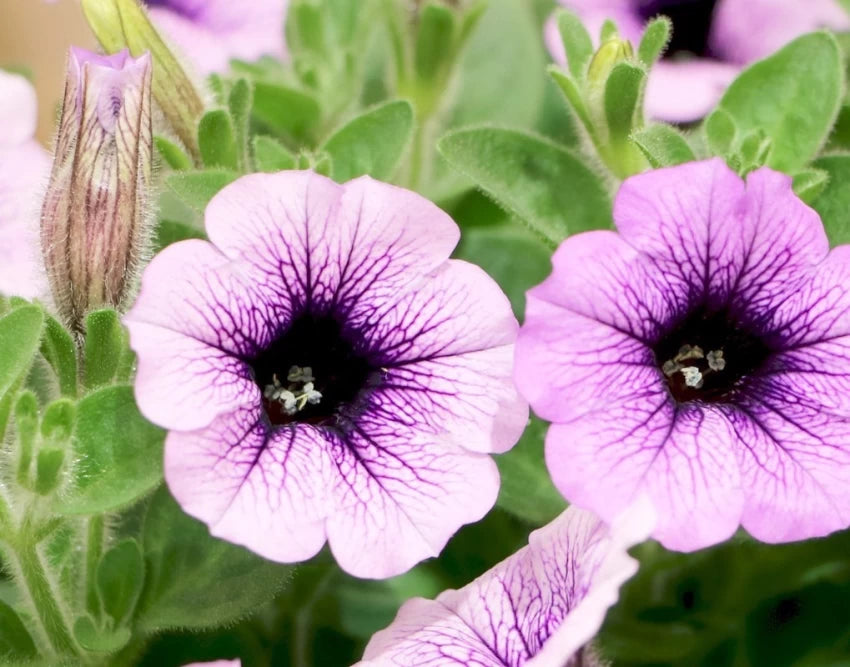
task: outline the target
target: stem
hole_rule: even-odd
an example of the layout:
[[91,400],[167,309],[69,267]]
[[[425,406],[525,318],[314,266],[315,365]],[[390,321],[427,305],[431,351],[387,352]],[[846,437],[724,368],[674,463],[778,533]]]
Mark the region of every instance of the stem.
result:
[[56,655],[75,655],[77,651],[69,629],[55,596],[35,543],[28,534],[23,532],[11,552],[16,557],[22,581],[35,612],[34,618],[39,624],[41,633]]
[[100,604],[97,592],[96,582],[97,568],[102,555],[105,535],[104,520],[102,515],[96,515],[88,519],[87,530],[85,565],[85,592],[87,609],[93,614],[98,615]]

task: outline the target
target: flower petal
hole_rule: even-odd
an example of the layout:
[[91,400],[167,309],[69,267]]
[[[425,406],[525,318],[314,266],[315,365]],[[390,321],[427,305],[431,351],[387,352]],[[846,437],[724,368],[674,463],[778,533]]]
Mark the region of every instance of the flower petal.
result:
[[573,504],[595,510],[604,520],[611,520],[645,492],[658,512],[658,526],[652,535],[668,548],[689,551],[722,541],[733,535],[741,517],[743,497],[732,436],[725,418],[709,406],[675,406],[663,384],[659,382],[635,394],[633,398],[585,415],[572,422],[552,424],[547,435],[545,454],[548,468],[557,487]]
[[727,61],[742,64],[765,58],[795,38],[805,33],[824,28],[840,32],[850,30],[850,18],[837,0],[787,0],[778,4],[775,0],[721,0],[717,5],[713,17],[710,38],[711,50]]
[[35,133],[37,120],[37,100],[35,90],[25,77],[0,70],[0,150],[22,144],[32,139]]
[[50,169],[48,153],[34,141],[30,140],[7,148],[0,140],[0,293],[28,298],[35,298],[46,294],[48,290],[39,241],[40,197]]
[[131,345],[139,357],[135,396],[144,415],[167,428],[192,430],[210,423],[216,416],[244,405],[258,404],[259,392],[244,361],[272,340],[278,322],[285,322],[289,316],[279,304],[272,306],[234,263],[205,241],[191,240],[169,246],[155,257],[143,274],[140,298],[123,319],[130,332]]
[[654,65],[648,79],[646,93],[646,112],[653,118],[675,123],[686,123],[698,120],[714,108],[728,86],[735,78],[740,70],[737,66],[713,60],[697,58],[682,60],[662,60]]
[[686,293],[692,302],[704,301],[708,309],[727,307],[743,319],[752,320],[767,313],[799,284],[801,273],[827,256],[828,244],[819,216],[793,194],[790,177],[768,169],[761,169],[749,175],[746,184],[718,158],[644,173],[624,181],[615,201],[614,219],[625,240],[647,255],[664,276],[672,293]]
[[369,398],[371,404],[345,434],[327,431],[333,443],[330,453],[334,460],[332,488],[335,510],[327,520],[328,540],[340,567],[356,577],[382,578],[402,573],[423,559],[438,555],[448,540],[461,525],[479,520],[492,508],[499,490],[499,473],[490,456],[473,454],[423,428],[418,428],[418,416],[400,412],[378,391]]
[[315,312],[325,310],[345,315],[360,304],[398,293],[444,262],[456,244],[460,233],[454,222],[435,206],[417,194],[362,177],[343,186],[315,173],[286,171],[275,174],[251,174],[224,188],[209,204],[206,211],[206,227],[210,240],[232,259],[251,267],[258,283],[296,312],[308,306]]
[[328,512],[327,485],[329,462],[326,454],[327,442],[318,430],[308,425],[280,428],[271,433],[257,411],[247,408],[218,419],[202,430],[191,432],[171,431],[166,441],[165,456],[165,477],[172,493],[185,512],[208,524],[213,535],[244,546],[269,559],[281,562],[295,562],[310,558],[320,550],[325,541],[325,518]]
[[[783,542],[821,536],[846,527],[850,521],[850,418],[847,414],[848,399],[811,392],[810,375],[782,373],[760,381],[747,392],[748,399],[728,412],[728,418],[741,445],[737,449],[742,482],[747,494],[742,524],[756,539],[767,542]],[[837,414],[833,404],[840,401],[842,414]]]

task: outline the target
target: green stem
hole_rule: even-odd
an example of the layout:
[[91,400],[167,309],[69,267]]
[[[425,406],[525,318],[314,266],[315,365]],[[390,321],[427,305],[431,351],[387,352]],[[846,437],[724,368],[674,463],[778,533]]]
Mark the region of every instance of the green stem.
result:
[[39,622],[41,633],[55,654],[60,656],[75,655],[77,651],[68,626],[58,603],[35,543],[28,534],[22,533],[12,552],[16,556],[22,582],[27,592],[35,612],[34,620]]
[[85,566],[86,577],[85,588],[87,609],[96,616],[99,612],[100,603],[97,593],[96,580],[97,570],[103,551],[105,536],[104,520],[102,515],[96,515],[88,519],[87,532]]

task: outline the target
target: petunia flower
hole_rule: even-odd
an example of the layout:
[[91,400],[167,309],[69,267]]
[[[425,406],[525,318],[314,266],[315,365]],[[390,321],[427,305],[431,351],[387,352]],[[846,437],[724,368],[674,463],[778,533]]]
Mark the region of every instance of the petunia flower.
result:
[[232,0],[146,0],[152,20],[190,61],[201,74],[227,70],[231,59],[255,60],[264,55],[282,58],[286,56],[284,25],[288,0],[252,0],[248,2],[236,2]]
[[529,292],[526,319],[517,342],[516,382],[537,414],[552,422],[546,438],[546,461],[554,482],[567,499],[609,520],[643,491],[654,501],[660,518],[654,536],[670,549],[694,550],[729,538],[740,524],[760,541],[780,542],[820,536],[850,525],[850,245],[830,250],[820,218],[793,194],[790,178],[766,168],[751,173],[745,183],[719,159],[647,172],[624,181],[615,201],[614,216],[618,231],[595,231],[568,238],[555,253],[550,277]]
[[620,586],[638,570],[637,563],[625,550],[648,537],[654,518],[650,505],[641,500],[609,527],[589,512],[572,506],[549,524],[529,535],[529,544],[460,590],[446,590],[434,600],[414,598],[403,604],[391,626],[372,636],[359,667],[393,667],[473,665],[480,667],[558,667],[602,664],[586,646],[599,629],[610,606],[617,601]]
[[34,89],[24,77],[0,70],[0,293],[31,298],[43,295],[47,289],[46,279],[40,262],[38,237],[39,223],[39,199],[48,174],[50,165],[47,153],[34,138],[36,123],[36,97]]
[[[605,19],[614,20],[622,36],[637,45],[646,21],[660,14],[668,16],[673,20],[673,34],[665,58],[654,66],[648,82],[646,101],[647,112],[655,118],[672,122],[689,122],[697,120],[713,108],[726,88],[743,66],[766,57],[799,35],[821,28],[850,30],[850,17],[837,0],[670,0],[559,0],[560,4],[576,13],[596,39]],[[562,65],[566,58],[554,19],[546,25],[546,43],[554,59]]]
[[488,453],[505,451],[515,443],[527,421],[527,406],[518,396],[511,378],[513,345],[518,327],[506,297],[485,273],[473,265],[448,258],[460,235],[455,223],[431,203],[411,192],[363,178],[341,185],[308,171],[244,176],[217,195],[205,210],[209,241],[187,241],[168,247],[145,269],[139,300],[125,319],[138,360],[136,397],[147,418],[170,430],[165,447],[165,475],[171,491],[186,512],[209,524],[212,533],[279,562],[299,561],[313,556],[327,540],[341,567],[362,577],[389,577],[438,552],[461,525],[480,519],[495,503],[500,477]]

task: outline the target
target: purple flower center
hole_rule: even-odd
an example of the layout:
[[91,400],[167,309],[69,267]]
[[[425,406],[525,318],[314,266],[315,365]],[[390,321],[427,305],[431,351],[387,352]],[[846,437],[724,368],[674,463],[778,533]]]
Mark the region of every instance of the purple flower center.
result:
[[199,17],[204,8],[205,0],[145,0],[145,4],[149,7],[161,7],[172,11],[191,20],[193,20]]
[[657,362],[667,380],[670,392],[677,402],[684,403],[697,400],[707,402],[728,402],[733,399],[747,379],[759,370],[772,352],[761,338],[734,321],[726,312],[709,312],[700,308],[678,325],[655,346],[654,351]]
[[362,356],[346,338],[339,323],[332,317],[302,314],[271,345],[249,362],[253,372],[255,381],[263,393],[264,408],[271,423],[277,425],[299,422],[322,424],[336,419],[342,409],[352,405],[363,389],[374,384],[377,370]]
[[717,0],[638,0],[638,12],[642,19],[648,20],[660,14],[667,16],[672,20],[674,26],[671,41],[666,52],[666,57],[674,57],[678,54],[684,52],[707,57],[711,55],[708,44],[712,15]]

